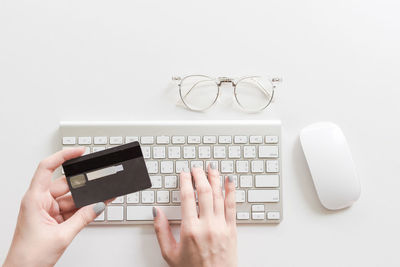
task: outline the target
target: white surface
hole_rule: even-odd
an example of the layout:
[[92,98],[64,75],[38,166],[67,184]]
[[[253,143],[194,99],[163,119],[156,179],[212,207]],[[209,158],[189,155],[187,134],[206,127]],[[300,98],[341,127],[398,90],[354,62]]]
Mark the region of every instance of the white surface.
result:
[[314,184],[318,196],[323,206],[330,210],[336,210],[349,207],[359,198],[361,187],[359,179],[356,173],[355,167],[349,147],[345,137],[340,127],[333,123],[329,122],[318,122],[305,127],[300,132],[300,141]]
[[[281,119],[284,125],[283,142],[283,189],[284,221],[278,226],[240,226],[238,230],[239,264],[246,266],[400,266],[398,242],[400,235],[400,178],[400,137],[399,115],[400,83],[399,77],[400,61],[400,22],[398,1],[320,1],[316,0],[296,1],[92,1],[83,0],[59,1],[39,1],[2,0],[0,4],[0,144],[1,180],[0,260],[3,260],[11,240],[21,198],[40,159],[51,153],[56,144],[57,127],[60,120],[240,119]],[[334,121],[343,129],[349,143],[362,184],[362,196],[350,209],[338,212],[328,212],[320,205],[299,144],[298,133],[305,125],[322,120]],[[169,92],[177,93],[167,84],[171,76],[195,73],[216,75],[279,74],[285,78],[282,87],[277,90],[276,100],[268,111],[254,115],[244,114],[230,107],[230,90],[222,92],[227,99],[205,114],[189,112],[174,105],[175,99]],[[60,260],[59,266],[164,266],[152,226],[88,228],[79,234]]]

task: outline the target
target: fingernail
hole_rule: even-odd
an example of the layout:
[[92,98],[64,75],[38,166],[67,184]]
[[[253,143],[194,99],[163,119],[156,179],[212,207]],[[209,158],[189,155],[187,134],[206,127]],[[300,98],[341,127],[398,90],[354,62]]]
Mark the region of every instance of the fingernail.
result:
[[233,182],[233,176],[232,175],[228,175],[228,180],[230,183]]
[[154,206],[152,209],[153,218],[155,218],[157,215],[157,210]]
[[106,206],[104,202],[100,202],[96,203],[93,207],[93,209],[96,214],[96,215],[100,215],[105,209]]
[[211,162],[210,165],[211,169],[215,170],[216,168],[216,163],[215,162]]

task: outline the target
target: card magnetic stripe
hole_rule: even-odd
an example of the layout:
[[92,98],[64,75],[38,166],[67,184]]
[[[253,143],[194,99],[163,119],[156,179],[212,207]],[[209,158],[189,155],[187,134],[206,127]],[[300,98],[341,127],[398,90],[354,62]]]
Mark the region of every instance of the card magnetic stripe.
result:
[[134,142],[122,146],[109,149],[105,151],[101,151],[66,161],[63,165],[64,172],[66,176],[72,176],[108,166],[139,157],[143,157],[141,149],[138,142]]

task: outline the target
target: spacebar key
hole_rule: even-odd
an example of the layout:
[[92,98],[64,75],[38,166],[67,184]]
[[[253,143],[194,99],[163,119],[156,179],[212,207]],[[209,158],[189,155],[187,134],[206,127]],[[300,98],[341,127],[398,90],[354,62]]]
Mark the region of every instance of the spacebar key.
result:
[[[152,210],[153,206],[127,206],[127,220],[132,221],[136,221],[153,220]],[[181,220],[181,207],[179,206],[154,206],[162,210],[168,219],[169,220]]]
[[248,202],[279,202],[279,190],[248,190]]

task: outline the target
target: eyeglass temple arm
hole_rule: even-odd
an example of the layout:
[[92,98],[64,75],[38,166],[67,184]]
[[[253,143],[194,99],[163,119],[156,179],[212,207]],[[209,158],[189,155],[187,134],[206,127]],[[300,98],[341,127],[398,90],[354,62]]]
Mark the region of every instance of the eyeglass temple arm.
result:
[[[251,76],[253,77],[248,77],[252,80],[257,84],[260,89],[267,97],[271,97],[272,96],[265,88],[260,82],[253,78],[256,78],[256,76]],[[281,79],[276,77],[271,79],[271,83],[272,83],[274,89],[276,87],[275,83],[280,83],[281,81]]]

